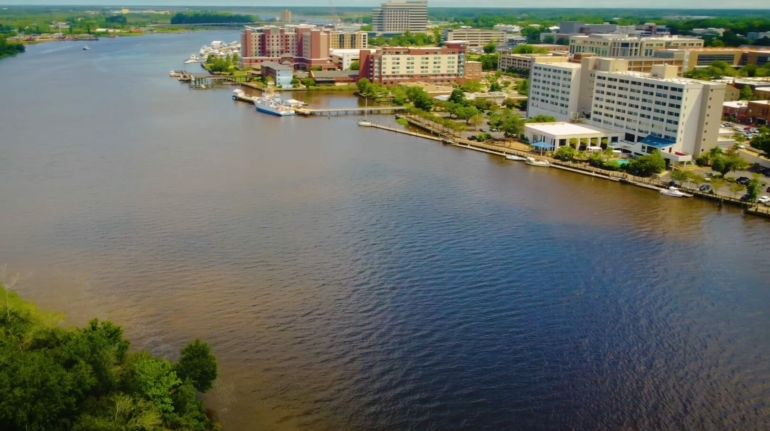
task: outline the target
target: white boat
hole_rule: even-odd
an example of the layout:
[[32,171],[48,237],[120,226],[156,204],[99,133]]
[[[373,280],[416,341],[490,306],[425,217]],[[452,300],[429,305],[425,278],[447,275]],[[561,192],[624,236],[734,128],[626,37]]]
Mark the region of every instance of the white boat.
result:
[[549,167],[550,163],[548,161],[544,160],[538,160],[531,157],[526,157],[524,162],[528,165],[539,167]]
[[177,77],[180,75],[177,72],[172,70],[169,74],[170,77]]
[[524,161],[527,159],[524,157],[513,154],[506,154],[505,157],[507,160],[514,161]]
[[682,197],[689,197],[691,196],[679,190],[678,188],[672,186],[668,188],[660,190],[660,193],[666,196],[675,197],[679,198]]
[[187,64],[199,62],[201,61],[201,58],[194,54],[191,54],[191,55],[188,60],[184,61],[185,64]]
[[371,127],[372,125],[372,123],[371,122],[367,120],[362,119],[358,121],[358,125],[364,127]]
[[83,48],[83,50],[90,50],[90,46],[89,48],[86,44]]
[[291,116],[295,115],[293,108],[285,103],[281,99],[270,94],[259,97],[252,98],[257,111],[260,112],[277,116]]

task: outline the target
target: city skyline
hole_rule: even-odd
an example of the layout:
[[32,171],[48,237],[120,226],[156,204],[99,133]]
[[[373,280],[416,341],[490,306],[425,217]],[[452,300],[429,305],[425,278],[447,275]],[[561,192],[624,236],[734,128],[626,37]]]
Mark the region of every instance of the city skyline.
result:
[[[108,6],[135,7],[139,6],[155,8],[189,6],[199,7],[204,6],[218,7],[239,6],[264,7],[329,7],[329,0],[306,0],[288,1],[280,3],[274,1],[260,0],[227,0],[215,3],[211,0],[164,0],[160,1],[144,0],[12,0],[8,1],[0,1],[0,6]],[[690,9],[694,10],[715,9],[767,9],[767,3],[762,0],[740,0],[728,3],[718,0],[704,0],[696,4],[687,0],[649,0],[642,9]],[[543,0],[539,1],[529,0],[517,4],[511,9],[532,8],[568,8],[591,9],[607,8],[611,9],[626,8],[635,8],[639,3],[632,0],[597,0],[588,7],[582,7],[586,4],[575,0],[566,2],[559,0]],[[357,1],[353,0],[335,0],[332,4],[336,7],[376,7],[386,0],[378,0]],[[458,0],[429,0],[429,7],[447,7],[468,8],[468,3]],[[510,3],[505,0],[477,0],[472,7],[479,8],[506,8]]]

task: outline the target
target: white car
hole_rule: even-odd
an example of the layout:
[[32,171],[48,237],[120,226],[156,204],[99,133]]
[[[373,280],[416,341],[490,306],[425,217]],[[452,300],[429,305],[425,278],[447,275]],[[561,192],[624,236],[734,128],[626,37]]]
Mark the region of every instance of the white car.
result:
[[770,203],[770,196],[764,195],[760,197],[757,200],[758,203],[762,203],[765,204]]

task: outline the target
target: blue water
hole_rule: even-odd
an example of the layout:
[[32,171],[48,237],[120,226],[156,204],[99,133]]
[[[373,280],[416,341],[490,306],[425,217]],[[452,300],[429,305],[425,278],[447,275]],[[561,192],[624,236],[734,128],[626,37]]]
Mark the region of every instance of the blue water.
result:
[[[253,107],[230,100],[230,90],[194,91],[168,77],[193,51],[212,40],[236,40],[233,31],[100,40],[86,53],[79,44],[39,44],[17,58],[0,61],[0,131],[0,261],[22,274],[21,293],[48,308],[66,311],[71,324],[96,316],[122,324],[135,346],[173,357],[178,348],[196,336],[210,341],[221,366],[220,380],[206,399],[229,430],[752,430],[769,429],[770,310],[770,222],[707,201],[670,199],[650,191],[552,169],[537,168],[428,141],[356,126],[356,118],[279,118],[255,113]],[[359,102],[345,95],[295,94],[312,105],[353,106]],[[382,115],[374,121],[394,123]]]

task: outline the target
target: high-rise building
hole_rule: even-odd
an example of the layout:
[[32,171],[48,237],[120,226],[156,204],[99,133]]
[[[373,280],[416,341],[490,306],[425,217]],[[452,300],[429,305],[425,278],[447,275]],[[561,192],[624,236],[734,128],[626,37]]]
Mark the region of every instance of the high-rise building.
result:
[[442,37],[442,42],[461,41],[465,41],[468,47],[478,48],[486,45],[492,41],[495,45],[505,43],[506,39],[505,31],[482,29],[448,29],[443,32]]
[[328,32],[308,26],[290,26],[284,27],[266,26],[258,28],[246,28],[241,35],[241,55],[239,61],[241,67],[252,67],[267,61],[279,61],[293,63],[296,69],[309,69],[316,66],[325,69],[334,69],[335,67],[329,56],[330,45]]
[[627,34],[592,34],[570,36],[569,50],[570,54],[585,53],[593,53],[600,57],[611,57],[653,56],[655,51],[660,49],[681,48],[686,49],[703,47],[704,39],[672,36],[666,37],[634,37]]
[[283,23],[291,23],[291,21],[292,15],[290,10],[286,9],[281,12],[281,14],[280,18]]
[[394,0],[387,3],[383,3],[380,8],[373,9],[372,18],[372,30],[376,32],[393,33],[410,31],[411,32],[417,32],[426,31],[428,22],[427,15],[427,1],[423,0]]
[[588,123],[624,134],[616,147],[633,154],[646,154],[658,149],[667,160],[678,162],[691,161],[702,153],[717,145],[722,107],[726,87],[724,83],[700,81],[677,77],[677,67],[672,65],[653,65],[650,73],[628,71],[627,61],[622,59],[590,57],[583,59],[582,63],[541,63],[535,58],[530,72],[531,82],[527,116],[550,115],[562,121],[581,118]]
[[391,47],[382,48],[373,52],[366,50],[360,51],[360,65],[359,74],[373,82],[387,85],[413,81],[450,83],[482,78],[480,64],[467,65],[465,44],[449,42],[442,47],[425,47],[413,48]]

